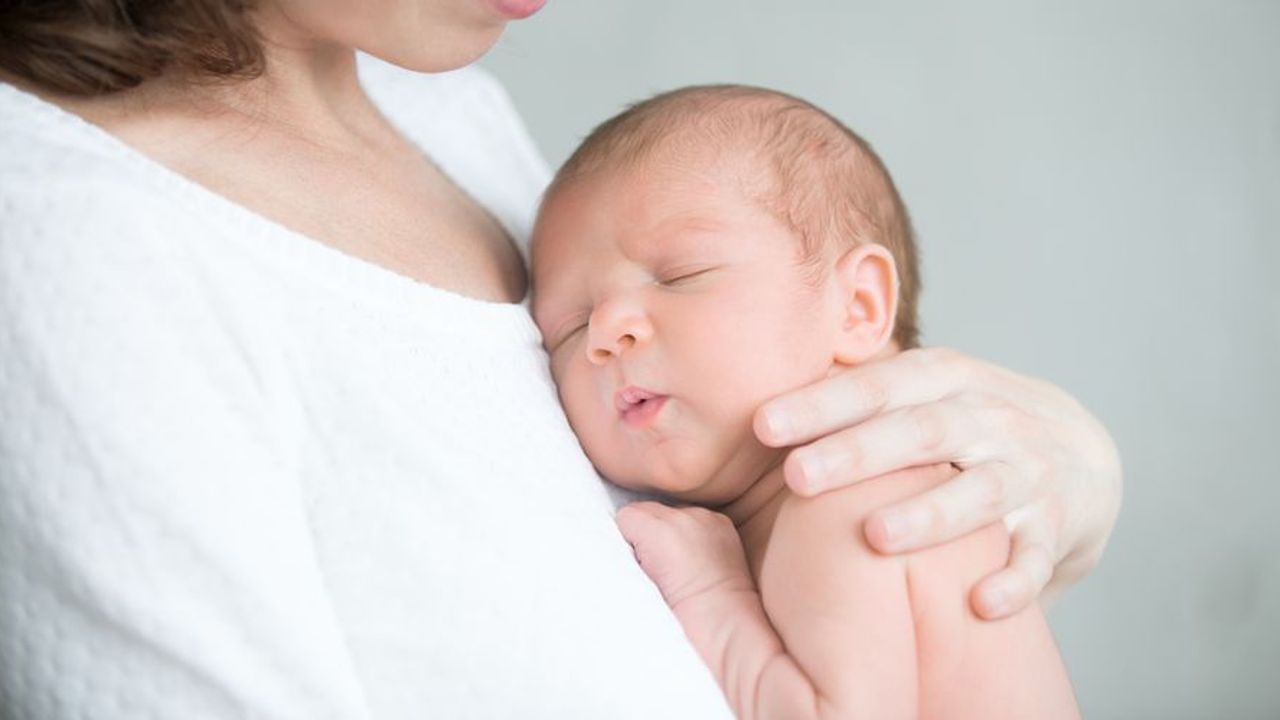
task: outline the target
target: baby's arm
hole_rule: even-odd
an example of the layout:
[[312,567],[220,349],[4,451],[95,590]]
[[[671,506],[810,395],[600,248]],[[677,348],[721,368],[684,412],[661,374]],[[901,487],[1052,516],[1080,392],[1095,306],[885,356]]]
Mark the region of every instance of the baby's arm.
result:
[[[738,718],[801,720],[805,718],[918,718],[914,647],[910,608],[901,560],[852,551],[846,538],[827,539],[832,543],[808,558],[803,546],[813,541],[802,532],[774,547],[779,538],[775,527],[762,575],[767,587],[764,605],[749,570],[739,537],[728,517],[700,508],[672,508],[656,503],[637,503],[623,508],[618,517],[620,529],[635,549],[638,561],[657,585],[702,659],[712,669]],[[843,563],[819,583],[814,577],[838,555]],[[797,512],[784,510],[778,519],[796,523],[816,503]],[[766,604],[794,627],[787,628],[764,612]],[[843,535],[853,536],[855,526],[844,516]],[[833,526],[810,529],[823,536]],[[766,596],[770,590],[778,595],[777,602]],[[783,638],[800,646],[784,646]]]
[[1075,703],[1051,636],[1037,609],[997,623],[980,621],[969,610],[964,591],[975,579],[1007,558],[1009,540],[1001,527],[989,527],[948,544],[902,557],[884,557],[871,550],[855,530],[871,511],[939,483],[948,474],[936,468],[898,473],[813,499],[790,498],[780,512],[761,571],[763,605],[751,579],[738,538],[727,518],[699,509],[678,510],[647,502],[624,510],[618,520],[642,564],[668,600],[696,648],[715,673],[738,715],[745,718],[922,717],[1076,717]]
[[989,526],[945,544],[903,556],[881,556],[869,547],[856,529],[875,510],[919,493],[948,479],[955,471],[946,465],[900,472],[810,499],[790,497],[779,513],[761,571],[760,586],[767,612],[789,652],[816,688],[820,717],[1021,718],[1078,718],[1072,689],[1047,625],[1037,605],[1002,621],[982,621],[970,610],[966,590],[978,579],[1007,562],[1010,541],[1002,525]]

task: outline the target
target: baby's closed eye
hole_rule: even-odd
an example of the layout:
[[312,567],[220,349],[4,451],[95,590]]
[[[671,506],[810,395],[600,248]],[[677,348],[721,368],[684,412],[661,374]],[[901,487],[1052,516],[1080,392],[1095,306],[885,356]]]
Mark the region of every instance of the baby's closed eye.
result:
[[699,278],[703,278],[720,267],[717,266],[687,266],[666,271],[657,276],[656,284],[667,287],[682,285]]

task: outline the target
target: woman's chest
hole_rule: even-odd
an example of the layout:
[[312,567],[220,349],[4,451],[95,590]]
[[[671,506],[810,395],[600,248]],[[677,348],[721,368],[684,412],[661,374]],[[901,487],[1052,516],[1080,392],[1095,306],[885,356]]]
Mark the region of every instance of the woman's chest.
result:
[[288,214],[291,222],[306,228],[305,234],[352,255],[424,283],[470,297],[495,302],[519,302],[526,292],[525,268],[516,247],[502,225],[420,155],[396,163],[384,159],[339,172],[340,167],[305,164],[298,174],[310,178],[314,192],[295,192],[279,202],[280,211]]
[[[305,127],[254,108],[252,112],[215,96],[168,96],[163,87],[150,94],[140,90],[84,100],[60,99],[58,104],[106,130],[147,158],[266,219],[335,249],[415,280],[470,297],[496,302],[517,302],[526,294],[526,273],[520,253],[501,224],[371,106],[346,118],[351,124],[318,123]],[[436,150],[467,159],[463,169],[477,179],[504,187],[504,177],[515,172],[508,156],[483,146],[460,154],[445,145]],[[484,144],[463,132],[457,140],[465,147]],[[521,207],[537,191],[522,185]]]
[[394,140],[373,148],[325,147],[266,132],[262,137],[226,139],[197,154],[182,152],[165,163],[209,189],[274,222],[338,250],[406,277],[466,296],[494,302],[518,302],[527,291],[524,263],[510,236],[494,218],[408,142]]

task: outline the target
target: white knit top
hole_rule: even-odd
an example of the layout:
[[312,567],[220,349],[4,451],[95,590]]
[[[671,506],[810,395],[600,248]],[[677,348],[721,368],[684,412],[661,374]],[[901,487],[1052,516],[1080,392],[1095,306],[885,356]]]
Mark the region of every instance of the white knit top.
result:
[[[95,126],[8,85],[0,84],[0,716],[8,718],[583,718],[727,718],[720,692],[613,525],[611,501],[563,418],[527,308],[479,301],[418,283],[294,233],[162,167]],[[502,89],[478,68],[425,77],[361,58],[361,78],[388,118],[523,242],[547,172]]]

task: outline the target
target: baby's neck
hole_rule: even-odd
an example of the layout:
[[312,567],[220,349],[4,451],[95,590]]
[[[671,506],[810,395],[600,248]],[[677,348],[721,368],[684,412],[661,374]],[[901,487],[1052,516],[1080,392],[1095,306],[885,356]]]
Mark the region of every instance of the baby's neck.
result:
[[767,469],[762,476],[737,498],[717,509],[732,520],[739,533],[753,577],[758,580],[760,568],[776,516],[782,504],[790,494],[784,480],[783,465],[784,454],[780,454],[778,460]]

